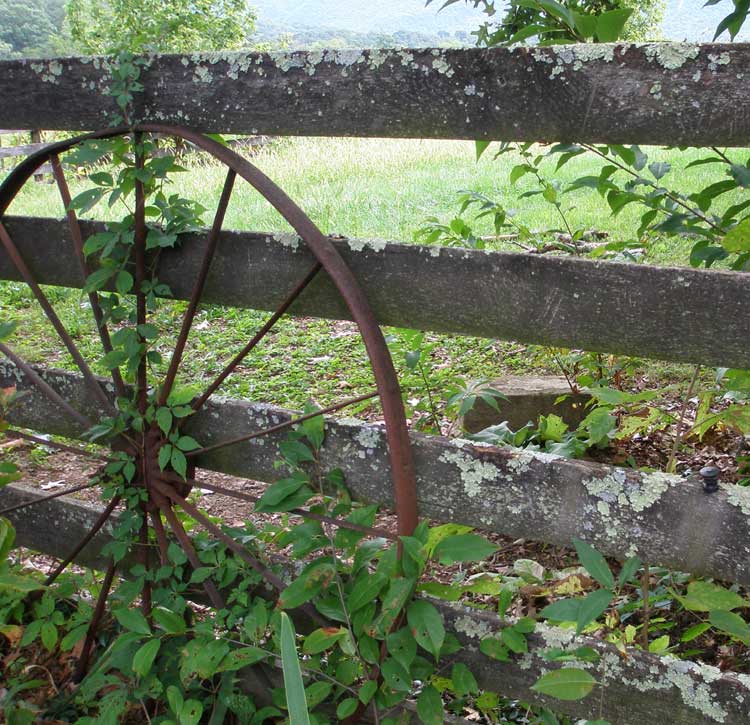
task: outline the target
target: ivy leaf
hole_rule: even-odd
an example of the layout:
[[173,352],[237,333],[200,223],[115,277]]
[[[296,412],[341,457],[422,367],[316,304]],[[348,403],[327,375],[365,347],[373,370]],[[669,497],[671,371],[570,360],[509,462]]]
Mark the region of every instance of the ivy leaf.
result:
[[436,608],[428,602],[417,600],[410,604],[407,611],[407,621],[418,644],[433,655],[437,660],[445,638],[445,631],[442,619]]
[[566,701],[573,701],[583,699],[592,691],[596,681],[588,672],[575,668],[563,668],[545,674],[537,680],[531,689],[542,694]]
[[590,575],[606,589],[614,589],[615,583],[612,573],[603,556],[589,544],[579,539],[574,539],[573,542],[582,565]]
[[154,638],[142,645],[133,656],[132,665],[133,672],[140,677],[144,677],[150,672],[161,645],[161,639]]

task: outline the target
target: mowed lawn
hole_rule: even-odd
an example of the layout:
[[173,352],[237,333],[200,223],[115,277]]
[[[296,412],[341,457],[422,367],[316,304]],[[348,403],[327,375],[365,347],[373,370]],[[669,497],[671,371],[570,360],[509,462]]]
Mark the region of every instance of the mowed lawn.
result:
[[[251,160],[280,185],[325,232],[357,237],[378,237],[410,243],[429,216],[448,222],[458,211],[457,199],[461,191],[482,192],[517,213],[516,219],[531,229],[547,229],[561,226],[557,211],[538,196],[522,199],[519,195],[534,188],[529,176],[514,186],[509,183],[509,170],[520,160],[507,154],[496,159],[492,146],[478,162],[471,142],[314,138],[277,140],[254,155]],[[351,327],[323,321],[286,319],[279,324],[270,338],[226,385],[222,392],[298,408],[309,398],[322,405],[369,390],[372,381],[361,344]],[[539,350],[511,342],[429,335],[429,341],[438,343],[433,352],[430,382],[439,401],[451,378],[491,377],[507,372],[551,370],[551,360]],[[199,386],[217,373],[230,355],[244,344],[268,314],[212,307],[200,312],[181,381]],[[0,283],[0,319],[16,319],[21,324],[13,343],[32,361],[72,368],[72,359],[61,351],[52,331],[23,284]],[[594,192],[584,190],[564,197],[572,227],[606,230],[612,239],[632,240],[640,216],[634,204],[612,218],[605,200]],[[237,184],[224,226],[236,229],[270,231],[289,229],[277,213],[248,184]],[[207,206],[205,221],[209,223],[224,180],[225,168],[193,158],[186,162],[187,172],[175,174],[172,189]],[[59,312],[90,360],[97,360],[98,350],[86,303],[76,290],[51,290]],[[676,169],[663,180],[688,193],[719,179],[711,166],[684,170],[687,164],[706,152],[651,151],[651,160],[669,160]],[[60,217],[64,211],[52,184],[29,183],[8,211],[13,214]],[[686,264],[689,240],[654,240],[647,253],[651,263]],[[547,165],[547,173],[565,183],[581,175],[598,174],[600,162],[581,156],[554,174],[556,159]],[[159,345],[166,360],[183,305],[167,302],[158,315],[169,330]],[[408,373],[403,380],[409,397],[425,394],[422,378]],[[104,204],[89,213],[94,218],[119,218],[123,209],[108,209]],[[72,181],[73,194],[89,187],[85,180]],[[487,221],[475,226],[480,234],[492,233]],[[669,375],[679,374],[679,368],[670,368]],[[472,212],[464,216],[471,223]]]

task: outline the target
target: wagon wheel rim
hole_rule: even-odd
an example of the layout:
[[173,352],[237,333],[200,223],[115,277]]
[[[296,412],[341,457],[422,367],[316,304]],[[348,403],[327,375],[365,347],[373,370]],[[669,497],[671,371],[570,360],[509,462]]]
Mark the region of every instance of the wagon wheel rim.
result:
[[[358,328],[373,371],[377,390],[274,426],[233,437],[188,453],[190,462],[185,480],[157,465],[158,450],[166,441],[156,425],[139,434],[129,430],[113,439],[114,449],[132,453],[137,463],[136,483],[146,489],[147,497],[141,508],[142,522],[135,559],[148,570],[154,565],[148,553],[149,529],[153,534],[161,561],[166,558],[168,541],[163,519],[193,568],[201,566],[196,550],[175,512],[178,508],[216,540],[220,541],[280,592],[285,588],[283,581],[186,499],[191,487],[195,482],[193,460],[200,454],[288,429],[308,418],[337,411],[377,396],[382,405],[399,535],[411,535],[417,523],[416,483],[411,447],[399,383],[381,329],[357,281],[335,247],[292,199],[253,164],[213,139],[192,130],[158,124],[143,124],[95,132],[49,145],[19,163],[0,186],[0,245],[32,292],[81,373],[87,388],[102,410],[113,411],[113,403],[87,363],[2,223],[10,203],[42,165],[49,162],[65,210],[69,231],[83,280],[91,273],[83,249],[83,235],[76,213],[70,208],[71,196],[59,155],[86,141],[134,134],[136,146],[143,134],[159,134],[186,140],[228,168],[223,188],[209,232],[201,265],[187,305],[166,374],[152,394],[157,405],[165,405],[176,380],[224,224],[224,218],[238,177],[250,184],[288,222],[316,259],[311,269],[289,292],[267,321],[190,405],[194,411],[200,410],[322,271],[330,278]],[[134,253],[136,316],[138,326],[147,322],[146,297],[141,285],[145,278],[147,253],[144,183],[136,181],[134,218],[135,230]],[[0,343],[0,352],[25,374],[31,385],[84,429],[94,423],[53,388],[6,343]],[[83,678],[118,565],[110,558],[74,677]],[[111,499],[88,533],[48,576],[46,584],[52,583],[107,523],[121,500],[118,494]],[[104,353],[112,351],[112,341],[97,291],[87,294]],[[144,414],[151,388],[145,358],[142,354],[136,377],[134,400],[140,412]],[[394,534],[295,508],[291,513],[393,539]],[[225,608],[226,604],[217,586],[210,579],[202,582],[207,598],[216,608]],[[96,485],[95,481],[4,510],[2,514]],[[112,372],[112,385],[117,396],[128,397],[128,389],[117,366]],[[246,494],[200,482],[214,492],[241,500],[254,500]],[[141,603],[143,611],[150,614],[150,584],[145,583]],[[53,442],[53,446],[92,456],[89,451]],[[321,622],[318,612],[308,605],[306,614]],[[13,435],[43,442],[31,434],[15,431]],[[144,155],[136,153],[136,166],[144,164]]]

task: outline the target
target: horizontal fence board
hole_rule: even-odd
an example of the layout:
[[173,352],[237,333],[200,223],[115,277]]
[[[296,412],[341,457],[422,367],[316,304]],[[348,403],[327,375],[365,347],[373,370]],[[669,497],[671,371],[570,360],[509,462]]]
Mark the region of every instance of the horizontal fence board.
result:
[[[750,145],[750,97],[746,92],[746,77],[750,70],[750,44],[679,44],[613,45],[600,44],[542,48],[329,50],[272,54],[248,53],[148,57],[141,76],[145,91],[136,96],[134,120],[180,124],[203,131],[254,134],[525,140],[691,145]],[[112,79],[105,59],[12,60],[0,62],[0,125],[50,129],[93,129],[107,127],[118,112],[107,90]]]
[[[467,441],[412,433],[420,514],[436,521],[462,523],[516,537],[569,546],[575,537],[585,539],[609,555],[622,559],[635,554],[653,564],[743,583],[750,583],[750,489],[729,485],[713,494],[704,494],[701,481],[658,473],[647,473],[508,448],[475,445]],[[354,499],[392,505],[390,471],[383,428],[345,420],[328,419],[326,438],[320,458],[323,469],[341,468]],[[216,400],[188,420],[184,430],[206,446],[288,421],[290,413],[280,408],[240,401]],[[279,460],[278,444],[286,439],[284,432],[206,453],[195,462],[201,467],[261,481],[276,481],[281,474],[274,464]],[[39,393],[11,363],[0,361],[0,388],[14,385],[26,394],[7,416],[12,423],[41,431],[74,437],[81,433],[64,414]],[[43,375],[53,388],[61,390],[77,409],[96,415],[80,376],[50,370]]]
[[[447,631],[456,635],[463,646],[455,658],[470,667],[481,688],[526,701],[535,702],[578,717],[604,718],[618,725],[637,725],[659,721],[692,725],[719,722],[725,725],[745,725],[750,697],[750,676],[722,672],[717,668],[671,658],[663,658],[632,650],[623,658],[613,646],[589,637],[574,637],[572,631],[538,624],[536,632],[528,637],[529,653],[505,663],[490,659],[479,651],[480,640],[488,636],[498,636],[505,625],[496,615],[430,599],[442,613]],[[57,557],[72,550],[96,520],[99,509],[68,498],[61,498],[12,513],[8,516],[17,529],[17,544]],[[540,675],[556,667],[542,658],[541,653],[552,647],[573,650],[580,646],[592,647],[601,656],[598,663],[586,666],[600,684],[588,698],[578,702],[564,702],[541,696],[529,689]],[[110,538],[111,527],[106,527],[84,551],[78,561],[87,566],[105,567],[104,558],[99,553]],[[19,485],[10,485],[0,492],[0,506],[9,506],[40,498],[41,492]]]
[[[381,324],[452,333],[727,367],[750,368],[750,316],[746,314],[750,301],[750,276],[738,273],[601,262],[563,257],[504,253],[332,238],[355,275]],[[292,235],[224,231],[213,262],[203,299],[209,303],[269,310],[277,308],[288,293],[307,273],[313,260],[300,241]],[[9,217],[4,222],[39,282],[78,287],[82,280],[65,220]],[[186,235],[179,251],[163,250],[157,275],[179,299],[187,299],[202,259],[206,234]],[[348,319],[349,312],[330,282],[321,274],[291,309],[292,314]],[[0,250],[0,279],[19,278],[6,255]],[[83,223],[84,237],[101,229],[100,223]]]
[[20,145],[9,147],[0,147],[0,159],[6,158],[23,157],[27,156],[45,147],[48,144],[42,143],[32,143],[30,144]]

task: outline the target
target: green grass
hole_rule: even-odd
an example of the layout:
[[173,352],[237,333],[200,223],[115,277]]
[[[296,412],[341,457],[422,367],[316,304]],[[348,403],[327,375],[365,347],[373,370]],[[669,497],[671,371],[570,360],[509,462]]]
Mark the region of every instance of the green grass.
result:
[[[518,195],[532,188],[533,181],[524,178],[515,188],[508,181],[509,171],[519,160],[506,155],[495,160],[490,150],[477,163],[471,142],[312,138],[280,140],[262,150],[251,160],[280,185],[325,232],[360,237],[378,237],[409,242],[428,216],[449,220],[457,211],[456,198],[463,189],[481,192],[518,211],[518,219],[532,229],[550,228],[561,223],[554,209],[537,197],[520,199]],[[373,384],[362,345],[349,326],[324,321],[287,319],[279,324],[270,338],[229,382],[222,392],[298,408],[310,397],[323,406],[341,398],[366,392]],[[550,369],[550,363],[533,349],[520,352],[516,343],[433,335],[428,338],[436,343],[434,386],[440,391],[456,375],[472,378]],[[247,340],[267,316],[263,313],[212,307],[201,312],[185,358],[183,382],[204,385]],[[61,348],[25,286],[3,282],[0,288],[0,317],[23,321],[14,343],[30,360],[70,368],[73,362]],[[606,202],[593,192],[585,191],[566,197],[573,226],[606,230],[613,239],[631,239],[639,218],[635,204],[613,219]],[[236,229],[272,231],[288,229],[278,214],[245,183],[237,185],[224,226]],[[198,199],[209,209],[204,219],[209,222],[224,181],[224,167],[199,161],[189,161],[187,173],[174,175],[173,189],[186,197]],[[77,291],[50,290],[62,317],[89,360],[98,358],[98,347],[85,302]],[[60,217],[63,211],[54,185],[29,183],[8,210],[13,214]],[[676,168],[666,180],[679,179],[681,191],[690,193],[713,181],[712,167],[683,168],[700,153],[656,151],[651,159],[669,159]],[[685,264],[690,241],[656,240],[650,249],[650,262]],[[556,174],[561,181],[570,181],[582,174],[597,174],[601,164],[587,157],[578,157]],[[168,302],[158,315],[167,329],[176,331],[184,305]],[[408,397],[420,394],[419,378],[408,373],[404,379]],[[658,366],[659,374],[679,378],[683,374],[680,366]],[[93,211],[91,217],[117,218],[104,204]],[[86,180],[72,181],[73,194],[89,187]],[[161,351],[168,357],[170,340],[166,338]],[[481,233],[490,233],[489,226],[479,226]]]

